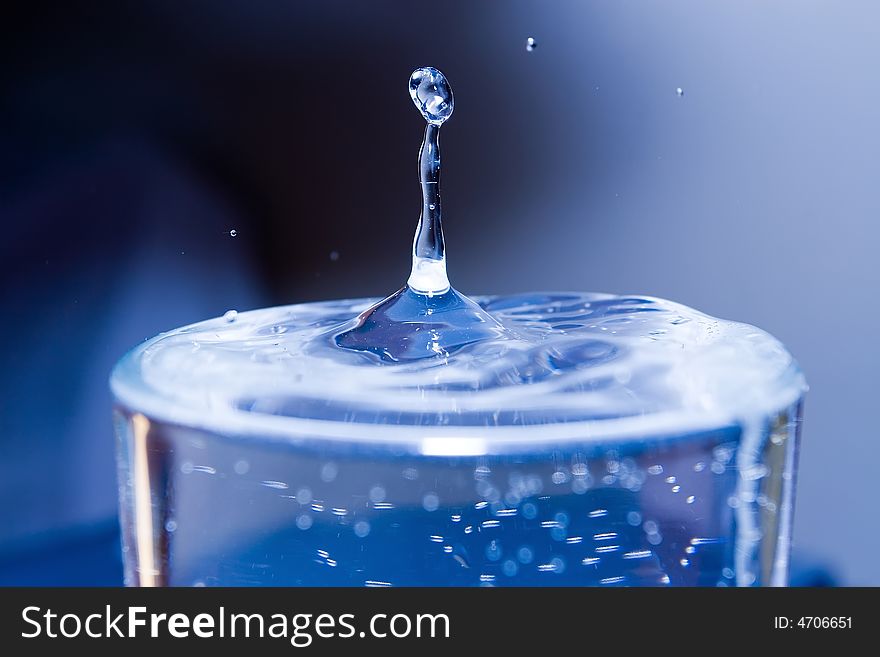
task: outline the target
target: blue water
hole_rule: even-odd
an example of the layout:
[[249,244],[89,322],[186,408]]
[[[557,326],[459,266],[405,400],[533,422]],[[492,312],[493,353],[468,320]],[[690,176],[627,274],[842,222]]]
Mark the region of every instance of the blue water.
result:
[[787,350],[771,336],[751,326],[719,320],[678,304],[655,298],[584,293],[544,293],[468,298],[449,285],[441,218],[439,132],[454,108],[451,86],[437,69],[422,68],[410,77],[410,97],[427,123],[418,161],[422,208],[413,244],[411,273],[405,287],[383,300],[361,299],[288,306],[226,315],[159,336],[138,347],[117,366],[111,382],[116,397],[123,535],[128,583],[147,585],[655,585],[783,584],[787,573],[802,377]]
[[[775,466],[744,491],[737,463],[743,434],[738,426],[650,441],[632,440],[618,446],[580,444],[575,448],[481,457],[427,457],[371,447],[298,445],[224,436],[156,423],[150,429],[151,476],[154,489],[158,583],[177,585],[257,585],[446,586],[705,585],[768,584],[785,577],[787,542],[778,539],[790,516],[792,499],[784,479],[792,474],[797,408],[782,412],[762,435],[759,462]],[[127,582],[142,582],[131,552],[138,550],[134,524],[127,523]],[[762,536],[748,536],[741,525],[744,517],[753,519]],[[748,560],[737,563],[736,552],[748,554]],[[130,504],[132,488],[122,499]]]

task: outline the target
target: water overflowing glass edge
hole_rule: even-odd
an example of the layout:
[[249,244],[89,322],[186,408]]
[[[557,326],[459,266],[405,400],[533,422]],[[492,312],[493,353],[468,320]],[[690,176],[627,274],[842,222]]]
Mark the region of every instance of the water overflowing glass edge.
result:
[[[750,406],[747,413],[738,408],[723,412],[665,411],[649,413],[642,416],[520,425],[470,425],[462,426],[377,424],[263,414],[223,405],[208,409],[188,407],[163,396],[137,379],[137,359],[163,339],[216,323],[219,328],[226,322],[222,317],[190,324],[148,339],[128,352],[115,366],[110,377],[110,388],[118,407],[162,422],[244,438],[298,443],[310,439],[351,444],[360,443],[389,446],[424,455],[463,456],[503,453],[574,441],[591,442],[658,441],[681,438],[682,433],[697,433],[734,425],[748,426],[795,404],[803,398],[808,389],[803,373],[794,358],[779,375],[773,387],[758,405]],[[254,313],[278,311],[294,312],[298,309],[349,303],[358,307],[375,302],[375,298],[358,298],[285,305],[242,312],[242,318]],[[675,302],[640,294],[642,299],[670,304]],[[476,301],[490,297],[475,296]]]

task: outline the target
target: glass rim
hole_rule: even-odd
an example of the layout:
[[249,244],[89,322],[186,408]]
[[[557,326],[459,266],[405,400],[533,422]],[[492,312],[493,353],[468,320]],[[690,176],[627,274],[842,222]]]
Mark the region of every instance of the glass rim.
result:
[[[374,423],[266,413],[227,405],[197,406],[166,396],[146,383],[141,375],[140,362],[145,352],[161,340],[204,323],[198,322],[162,333],[137,345],[122,357],[113,368],[109,383],[117,407],[159,422],[229,436],[287,442],[320,441],[405,448],[427,455],[474,455],[567,443],[595,444],[653,440],[723,429],[782,411],[802,399],[807,387],[803,374],[794,359],[778,372],[773,385],[758,402],[749,406],[746,412],[736,408],[717,410],[678,408],[617,417],[565,420],[543,423],[464,424],[459,425]],[[256,309],[257,312],[308,305],[370,301],[364,298]],[[541,294],[586,294],[561,292]],[[595,296],[616,296],[590,292]]]

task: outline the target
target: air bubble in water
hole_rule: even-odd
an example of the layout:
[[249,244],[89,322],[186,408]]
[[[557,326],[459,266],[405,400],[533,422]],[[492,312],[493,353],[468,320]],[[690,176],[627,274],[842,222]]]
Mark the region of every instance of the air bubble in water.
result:
[[439,506],[439,497],[434,493],[426,493],[423,498],[423,508],[427,511],[431,512],[436,511]]
[[537,44],[536,40],[532,37],[528,37],[526,41],[526,48],[528,52],[531,52],[535,50],[537,46]]
[[328,462],[322,467],[320,475],[323,482],[329,483],[335,480],[337,476],[338,472],[338,466],[332,462]]
[[684,91],[681,87],[677,87],[675,91],[677,96],[681,97],[684,95]]
[[236,229],[233,229],[229,231],[229,235],[234,238],[238,234]]
[[304,506],[310,504],[313,498],[312,492],[308,487],[303,487],[297,491],[296,496],[296,501],[300,504]]
[[517,558],[521,564],[528,564],[533,561],[534,555],[532,549],[527,546],[522,546],[517,552]]
[[239,312],[235,310],[229,310],[224,313],[223,318],[226,322],[231,323],[235,321]]

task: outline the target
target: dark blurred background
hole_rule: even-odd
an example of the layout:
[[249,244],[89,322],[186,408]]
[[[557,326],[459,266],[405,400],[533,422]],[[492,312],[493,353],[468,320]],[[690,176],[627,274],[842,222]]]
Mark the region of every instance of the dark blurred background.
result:
[[456,93],[456,113],[444,129],[444,223],[452,284],[472,294],[544,289],[582,289],[664,296],[716,315],[757,324],[788,344],[809,379],[795,531],[795,583],[880,584],[877,470],[880,444],[873,419],[880,355],[876,342],[880,181],[877,108],[880,104],[880,6],[869,1],[617,2],[161,2],[78,2],[6,6],[0,39],[0,308],[0,584],[121,584],[108,372],[125,350],[157,332],[237,309],[318,299],[387,294],[405,282],[420,201],[415,162],[424,124],[408,99],[406,83],[412,69],[429,64],[446,72]]

